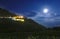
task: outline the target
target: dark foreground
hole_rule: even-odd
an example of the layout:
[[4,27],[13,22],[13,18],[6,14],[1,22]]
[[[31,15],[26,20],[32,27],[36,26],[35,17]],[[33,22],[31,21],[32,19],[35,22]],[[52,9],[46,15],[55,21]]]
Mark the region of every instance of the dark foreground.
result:
[[52,32],[54,31],[50,32],[46,32],[42,31],[44,32],[40,31],[42,32],[19,32],[7,33],[0,33],[0,39],[60,39],[60,36],[58,32]]
[[41,25],[39,25],[36,23],[30,20],[27,21],[22,24],[19,22],[13,21],[9,19],[10,20],[6,19],[2,19],[2,21],[0,18],[0,39],[60,39],[60,27],[59,29],[57,28],[51,29],[47,29]]

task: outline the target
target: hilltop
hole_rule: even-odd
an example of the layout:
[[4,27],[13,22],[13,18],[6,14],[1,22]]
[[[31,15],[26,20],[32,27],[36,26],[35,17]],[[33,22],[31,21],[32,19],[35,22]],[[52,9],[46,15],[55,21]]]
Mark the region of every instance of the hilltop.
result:
[[[19,32],[17,31],[22,32],[31,32],[35,31],[33,32],[40,31],[44,31],[46,28],[44,26],[37,23],[31,19],[27,19],[27,17],[23,19],[26,20],[24,22],[16,21],[13,20],[8,18],[0,18],[0,31],[4,32],[2,31],[7,32],[9,31],[10,32]],[[13,14],[10,12],[4,9],[1,9],[0,7],[0,16],[5,16],[9,17],[10,16],[18,16],[14,14]]]

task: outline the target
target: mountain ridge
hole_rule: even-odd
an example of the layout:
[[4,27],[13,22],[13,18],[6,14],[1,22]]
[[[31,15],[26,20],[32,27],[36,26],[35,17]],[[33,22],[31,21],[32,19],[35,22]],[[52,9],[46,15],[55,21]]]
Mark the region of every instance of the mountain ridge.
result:
[[[7,31],[14,32],[12,31],[19,32],[17,31],[22,32],[27,32],[40,31],[44,31],[46,28],[42,25],[39,24],[35,22],[31,19],[27,19],[27,17],[23,19],[26,20],[24,22],[16,21],[13,20],[8,18],[0,18],[0,30],[1,32],[5,31],[3,32],[9,32]],[[0,16],[4,16],[2,17],[6,16],[8,17],[11,16],[18,16],[14,14],[13,14],[10,12],[4,9],[1,9],[0,7]],[[3,26],[3,27],[2,28],[2,26]],[[5,27],[5,28],[4,29],[4,27]],[[1,30],[2,30],[3,31],[1,31]]]

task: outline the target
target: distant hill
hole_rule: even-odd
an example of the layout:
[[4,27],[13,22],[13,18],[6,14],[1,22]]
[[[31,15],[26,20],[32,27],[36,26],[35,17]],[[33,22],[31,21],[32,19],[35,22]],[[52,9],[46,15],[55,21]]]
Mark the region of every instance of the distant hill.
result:
[[[31,19],[23,18],[26,20],[24,22],[16,21],[13,20],[8,18],[0,18],[0,32],[33,32],[44,31],[46,28],[42,25],[39,24],[35,22]],[[17,15],[13,14],[10,12],[4,9],[1,9],[0,7],[0,16],[15,16]]]

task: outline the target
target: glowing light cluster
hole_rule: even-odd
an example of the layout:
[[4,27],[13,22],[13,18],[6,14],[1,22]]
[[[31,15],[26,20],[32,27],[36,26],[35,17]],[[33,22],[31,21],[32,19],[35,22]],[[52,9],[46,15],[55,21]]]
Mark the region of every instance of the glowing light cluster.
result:
[[16,16],[12,18],[12,20],[24,22],[24,16]]
[[15,16],[12,18],[24,18],[24,16]]
[[17,16],[11,17],[12,16],[8,17],[0,17],[1,18],[9,18],[13,20],[18,21],[24,22],[24,16]]

